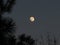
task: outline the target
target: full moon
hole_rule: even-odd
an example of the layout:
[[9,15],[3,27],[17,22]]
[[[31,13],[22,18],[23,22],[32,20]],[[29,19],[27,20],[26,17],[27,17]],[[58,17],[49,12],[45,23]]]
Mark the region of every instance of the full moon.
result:
[[35,19],[32,15],[30,18],[31,23],[32,22],[36,21],[35,20]]

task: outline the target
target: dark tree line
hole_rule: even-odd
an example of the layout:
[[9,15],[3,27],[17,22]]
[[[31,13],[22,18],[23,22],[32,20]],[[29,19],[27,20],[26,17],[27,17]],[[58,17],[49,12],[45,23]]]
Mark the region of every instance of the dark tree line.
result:
[[[25,34],[23,34],[19,36],[18,37],[19,40],[18,43],[16,37],[14,33],[15,31],[16,25],[12,18],[3,17],[2,14],[3,16],[5,12],[11,13],[12,9],[12,8],[16,2],[16,0],[7,0],[5,4],[4,5],[4,0],[0,0],[0,45],[36,45],[35,42],[36,41],[32,38],[30,37],[32,36],[25,36]],[[51,41],[50,37],[49,39],[49,33],[47,36],[47,45],[57,45],[57,40],[56,40],[54,35],[54,40],[52,42],[55,44],[50,43]],[[41,40],[43,41],[40,41],[40,45],[45,45],[44,42],[43,36],[41,34]]]
[[[47,35],[43,36],[44,35],[39,36],[42,38],[39,39],[41,39],[39,43],[41,45],[58,45],[58,41],[54,33],[53,34],[51,32],[47,32]],[[46,37],[45,39],[43,38]],[[50,35],[52,34],[52,36]]]

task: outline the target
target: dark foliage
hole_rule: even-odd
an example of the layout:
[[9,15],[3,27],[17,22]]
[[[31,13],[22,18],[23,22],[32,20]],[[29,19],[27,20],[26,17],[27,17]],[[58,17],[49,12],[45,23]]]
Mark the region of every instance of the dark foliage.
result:
[[13,32],[15,27],[15,24],[12,19],[7,20],[9,19],[7,18],[3,18],[5,19],[1,19],[0,22],[0,32],[4,31],[3,32],[4,34]]
[[4,5],[4,0],[0,0],[0,45],[17,45],[15,44],[20,45],[26,45],[24,44],[29,45],[33,45],[34,44],[34,40],[30,37],[32,36],[29,36],[25,37],[25,34],[21,35],[19,38],[20,41],[16,43],[16,39],[14,34],[13,34],[15,30],[15,24],[11,18],[4,18],[2,15],[6,12],[10,13],[12,9],[13,5],[14,5],[16,0],[7,0],[5,4]]
[[0,0],[0,14],[3,14],[5,12],[11,12],[12,8],[15,3],[16,0],[7,0],[6,3],[7,4],[4,4],[4,0]]
[[16,45],[16,39],[14,35],[13,36],[9,35],[8,42],[7,44],[10,45]]
[[6,12],[10,12],[15,1],[16,0],[7,0],[6,4],[4,4],[4,0],[0,0],[0,45],[8,45],[8,39],[12,39],[13,40],[12,38],[7,38],[10,36],[8,35],[13,35],[13,33],[15,30],[15,24],[11,18],[4,18],[2,15]]
[[23,35],[19,36],[19,43],[18,41],[17,45],[35,45],[35,40],[32,39],[31,36],[25,36],[25,34],[21,34]]
[[8,18],[10,19],[6,18],[3,18],[3,16],[0,21],[0,45],[6,45],[7,43],[7,42],[9,35],[13,35],[13,34],[15,30],[15,24],[12,19]]

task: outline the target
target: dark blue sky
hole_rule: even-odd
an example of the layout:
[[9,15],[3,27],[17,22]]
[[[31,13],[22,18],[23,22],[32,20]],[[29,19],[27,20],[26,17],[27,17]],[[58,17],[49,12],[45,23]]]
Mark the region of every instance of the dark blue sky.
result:
[[[16,30],[17,28],[16,32],[16,35],[18,35],[22,33],[27,33],[25,34],[30,35],[34,38],[40,38],[40,33],[46,33],[48,31],[53,33],[54,31],[57,36],[60,31],[60,0],[16,0],[16,5],[15,5],[11,14],[8,15],[13,18],[16,23],[17,27]],[[29,17],[31,16],[35,16],[35,20],[36,19],[34,23],[31,24],[30,20],[29,22]]]

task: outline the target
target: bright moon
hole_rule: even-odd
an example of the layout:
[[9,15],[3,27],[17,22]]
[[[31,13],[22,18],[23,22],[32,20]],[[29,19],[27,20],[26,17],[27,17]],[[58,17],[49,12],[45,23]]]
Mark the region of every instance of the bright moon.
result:
[[30,21],[33,22],[35,21],[35,18],[34,17],[30,17]]

